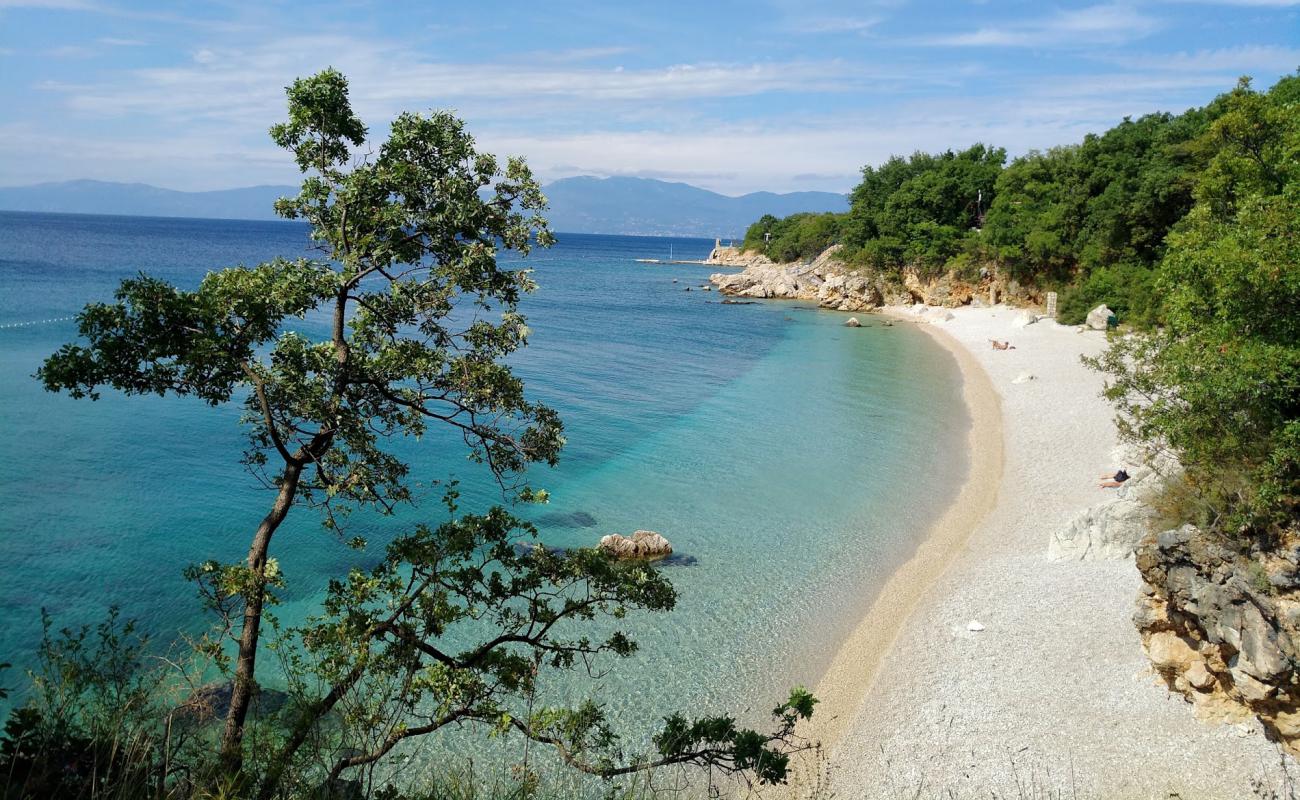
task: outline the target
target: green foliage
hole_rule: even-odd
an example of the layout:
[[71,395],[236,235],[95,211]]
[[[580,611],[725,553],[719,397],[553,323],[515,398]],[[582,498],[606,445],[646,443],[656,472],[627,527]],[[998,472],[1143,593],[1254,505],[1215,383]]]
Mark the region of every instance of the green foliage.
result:
[[879,268],[896,270],[906,265],[931,270],[941,268],[962,250],[965,242],[981,224],[982,212],[994,199],[996,181],[1007,156],[1004,149],[977,144],[963,151],[932,155],[918,152],[909,158],[894,157],[879,168],[864,166],[862,181],[851,194],[851,208],[844,226],[844,241],[850,247],[861,250],[860,260]]
[[42,614],[43,634],[25,703],[11,712],[0,735],[0,795],[9,800],[24,798],[142,798],[167,796],[164,756],[164,741],[180,752],[187,747],[184,735],[169,738],[165,723],[167,713],[159,701],[162,672],[143,666],[149,643],[132,621],[122,621],[115,608],[99,626],[54,631],[49,616]]
[[[1164,254],[1166,235],[1191,207],[1193,180],[1201,161],[1193,144],[1215,112],[1192,110],[1180,116],[1154,114],[1124,122],[1100,135],[1089,135],[1080,145],[1031,153],[1013,162],[999,177],[996,195],[987,217],[984,238],[989,254],[1011,278],[1038,283],[1075,282],[1071,295],[1075,305],[1105,303],[1114,309],[1127,308],[1126,321],[1141,325],[1151,324],[1158,317],[1151,305],[1149,272]],[[1065,320],[1082,319],[1073,305]]]
[[1061,296],[1058,308],[1058,320],[1064,324],[1082,324],[1088,312],[1100,304],[1108,305],[1121,322],[1143,329],[1153,328],[1159,321],[1161,299],[1155,285],[1157,270],[1143,265],[1118,264],[1099,268],[1091,272],[1080,282],[1067,288]]
[[[1294,310],[1300,307],[1300,106],[1294,98],[1294,79],[1286,80],[1268,94],[1253,94],[1244,83],[1223,101],[1221,115],[1205,141],[1218,142],[1197,190],[1198,204],[1169,238],[1169,249],[1160,266],[1156,289],[1165,296],[1162,331],[1117,341],[1095,365],[1110,376],[1107,394],[1121,410],[1122,432],[1129,438],[1175,449],[1187,467],[1189,480],[1208,500],[1216,515],[1208,524],[1225,532],[1270,535],[1294,524],[1300,499],[1300,317]],[[1221,130],[1268,132],[1257,137],[1223,136]]]
[[1068,279],[1077,261],[1077,242],[1085,197],[1075,177],[1079,147],[1061,147],[1042,153],[1034,152],[1015,160],[998,178],[995,196],[986,218],[984,240],[992,255],[1012,277],[1023,280]]
[[984,267],[996,267],[999,275],[1037,288],[1064,288],[1062,321],[1079,322],[1090,308],[1105,302],[1127,323],[1144,330],[1160,322],[1162,295],[1153,278],[1169,247],[1169,237],[1197,202],[1211,206],[1220,215],[1233,212],[1239,197],[1253,193],[1278,194],[1294,179],[1286,165],[1294,161],[1286,133],[1300,90],[1300,75],[1283,78],[1267,94],[1252,91],[1248,79],[1204,107],[1179,114],[1158,113],[1127,120],[1076,145],[1025,154],[1004,168],[1005,151],[980,144],[963,151],[892,157],[881,165],[864,167],[847,215],[813,225],[818,215],[797,215],[786,220],[764,217],[747,232],[745,249],[760,249],[764,233],[773,233],[769,251],[779,260],[809,259],[830,242],[844,243],[846,259],[890,275],[908,267],[924,274],[955,269],[971,280]]
[[[299,195],[276,202],[281,216],[306,220],[327,261],[281,260],[211,273],[192,292],[145,276],[122,283],[112,304],[90,304],[77,318],[83,343],[69,344],[47,360],[38,373],[48,390],[94,399],[103,386],[134,394],[196,396],[213,405],[242,400],[250,439],[244,462],[278,497],[253,536],[246,568],[220,570],[239,587],[238,602],[211,603],[234,650],[234,690],[222,746],[230,773],[239,773],[244,724],[253,693],[262,611],[278,575],[269,573],[271,537],[293,507],[305,503],[323,508],[325,526],[333,530],[353,509],[369,507],[386,514],[413,499],[408,465],[391,452],[394,439],[424,437],[430,425],[449,426],[463,435],[472,459],[485,464],[505,489],[529,462],[554,463],[563,444],[562,427],[554,411],[525,399],[523,384],[502,361],[527,342],[528,329],[516,305],[533,286],[527,270],[500,268],[496,256],[500,247],[524,252],[553,240],[540,213],[546,202],[522,159],[502,164],[477,150],[461,121],[446,113],[400,115],[375,156],[350,161],[367,132],[350,107],[346,80],[336,70],[326,70],[287,88],[289,120],[272,128],[272,139],[290,151],[305,175]],[[318,311],[332,321],[329,338],[319,342],[283,329],[284,321]],[[469,325],[458,319],[457,310],[473,312]],[[214,656],[223,641],[209,643]]]
[[1249,78],[1242,78],[1234,90],[1215,102],[1222,112],[1196,144],[1198,150],[1209,162],[1196,187],[1197,201],[1207,205],[1218,215],[1225,216],[1233,211],[1239,198],[1254,194],[1267,195],[1281,194],[1297,180],[1294,134],[1294,114],[1300,93],[1300,76],[1291,76],[1283,79],[1266,94],[1252,91]]
[[811,259],[839,240],[841,228],[846,215],[829,213],[802,213],[779,219],[771,215],[765,215],[747,229],[742,245],[743,250],[765,253],[776,262],[791,262]]

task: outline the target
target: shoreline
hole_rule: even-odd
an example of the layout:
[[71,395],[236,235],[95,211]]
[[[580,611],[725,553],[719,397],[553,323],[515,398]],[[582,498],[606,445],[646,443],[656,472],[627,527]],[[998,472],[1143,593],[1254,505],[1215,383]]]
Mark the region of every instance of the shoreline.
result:
[[[941,797],[950,800],[979,797],[1168,798],[1227,800],[1260,795],[1255,790],[1294,787],[1295,759],[1283,755],[1255,720],[1237,724],[1205,724],[1181,696],[1172,694],[1151,668],[1132,618],[1142,584],[1133,557],[1049,561],[1051,535],[1109,496],[1097,487],[1097,474],[1111,466],[1118,441],[1113,409],[1100,395],[1105,380],[1079,360],[1105,350],[1106,335],[1042,320],[1025,326],[1020,308],[886,308],[884,313],[919,325],[958,359],[972,424],[969,474],[958,495],[909,561],[893,574],[817,685],[827,696],[807,729],[825,742],[819,778],[829,780],[836,794],[858,798]],[[1002,466],[991,476],[986,461],[995,446]],[[1009,340],[1015,348],[995,352],[988,339]],[[997,443],[977,444],[996,431]]]
[[[965,439],[969,455],[965,476],[952,499],[925,534],[910,557],[890,573],[865,612],[847,636],[841,640],[836,653],[818,680],[813,693],[818,699],[818,713],[813,716],[805,733],[828,750],[833,749],[850,725],[856,709],[868,695],[882,661],[917,605],[957,556],[962,546],[994,506],[1001,487],[1004,462],[1001,401],[985,370],[956,339],[932,325],[916,325],[955,360],[962,384],[961,393],[970,423]],[[899,322],[917,323],[915,318],[895,308],[883,308],[880,313]]]

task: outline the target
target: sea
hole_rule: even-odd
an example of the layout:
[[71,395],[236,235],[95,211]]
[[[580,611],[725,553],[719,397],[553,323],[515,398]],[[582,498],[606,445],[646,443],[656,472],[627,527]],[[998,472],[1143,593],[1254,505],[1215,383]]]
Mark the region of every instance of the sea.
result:
[[[549,505],[515,509],[536,524],[547,547],[592,546],[606,533],[652,529],[670,539],[680,559],[664,568],[680,595],[670,614],[635,613],[619,623],[640,645],[635,654],[547,684],[548,699],[569,703],[593,696],[634,737],[674,710],[761,718],[796,685],[813,686],[884,580],[905,559],[954,495],[967,469],[964,440],[970,424],[954,359],[912,325],[844,327],[848,315],[786,300],[732,305],[702,288],[713,269],[696,264],[640,264],[637,258],[704,259],[713,240],[559,233],[559,243],[525,258],[540,288],[521,303],[532,333],[527,349],[510,360],[533,398],[559,410],[568,440],[558,468],[534,467],[527,482],[550,493]],[[33,376],[43,359],[77,338],[75,315],[86,302],[110,300],[119,281],[142,272],[190,289],[210,270],[312,254],[305,225],[294,223],[0,212],[0,661],[14,664],[0,679],[20,703],[40,636],[43,610],[56,628],[98,623],[113,606],[164,645],[207,624],[183,567],[209,559],[239,561],[272,495],[240,466],[246,437],[237,403],[214,408],[194,399],[104,393],[98,402],[47,393]],[[400,443],[420,488],[418,506],[388,518],[361,511],[349,518],[345,536],[366,535],[367,551],[353,551],[308,508],[295,509],[271,547],[288,582],[276,614],[288,626],[317,612],[327,580],[377,560],[386,541],[417,523],[445,520],[439,487],[459,480],[461,511],[480,511],[504,500],[499,489],[454,436]],[[323,318],[294,322],[306,335],[325,336]]]

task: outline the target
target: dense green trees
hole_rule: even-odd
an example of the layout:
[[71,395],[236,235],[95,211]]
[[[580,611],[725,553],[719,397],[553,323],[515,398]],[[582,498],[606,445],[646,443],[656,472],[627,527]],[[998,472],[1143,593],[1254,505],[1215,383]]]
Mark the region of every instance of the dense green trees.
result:
[[[1203,107],[1178,114],[1158,113],[1124,121],[1102,134],[1087,136],[1081,143],[1023,155],[1004,167],[1005,151],[984,145],[934,155],[919,153],[864,168],[848,213],[817,220],[817,235],[811,235],[810,214],[788,220],[764,219],[746,237],[745,248],[757,249],[764,231],[778,232],[783,247],[768,250],[773,259],[810,258],[813,246],[827,239],[844,244],[848,260],[891,274],[907,268],[923,273],[983,266],[1028,285],[1062,291],[1061,319],[1078,323],[1090,307],[1105,302],[1126,322],[1148,328],[1161,320],[1162,296],[1155,279],[1171,234],[1198,201],[1224,210],[1241,186],[1278,188],[1281,141],[1269,127],[1243,122],[1227,109],[1251,108],[1262,123],[1285,116],[1297,93],[1297,78],[1291,76],[1266,93],[1253,92],[1247,82]],[[1227,163],[1219,156],[1229,146],[1247,155]]]
[[779,219],[771,215],[765,215],[747,229],[741,249],[766,253],[772,259],[781,262],[790,262],[813,258],[839,239],[843,215],[828,213],[802,213]]
[[[432,427],[450,427],[499,484],[507,503],[544,497],[522,481],[528,464],[554,463],[565,440],[556,413],[530,400],[504,360],[527,343],[528,329],[516,305],[534,286],[525,269],[502,269],[497,252],[550,245],[541,191],[523,161],[479,153],[460,120],[446,113],[400,115],[373,156],[353,159],[368,130],[353,113],[344,76],[330,69],[288,87],[289,120],[272,128],[272,138],[293,155],[305,177],[299,194],[276,203],[281,216],[306,220],[324,257],[212,271],[191,291],[143,275],[121,283],[115,302],[88,305],[78,318],[81,339],[48,358],[38,374],[47,389],[95,399],[101,390],[198,398],[213,406],[239,401],[249,433],[244,462],[274,496],[240,563],[204,561],[186,571],[217,623],[196,646],[197,667],[158,680],[180,695],[185,684],[217,673],[229,678],[227,699],[192,717],[186,762],[177,764],[172,713],[156,713],[153,694],[132,701],[146,746],[125,769],[134,782],[120,793],[136,797],[140,775],[156,797],[199,797],[218,785],[235,797],[291,797],[364,774],[406,741],[449,728],[478,727],[545,744],[578,770],[609,777],[666,765],[698,765],[771,783],[784,781],[795,723],[811,715],[814,700],[800,689],[775,708],[771,733],[742,728],[731,717],[667,718],[651,753],[626,756],[595,703],[553,708],[534,697],[539,673],[585,666],[591,657],[629,655],[636,643],[616,627],[629,611],[668,611],[676,601],[672,585],[648,564],[620,564],[595,549],[555,554],[529,541],[535,532],[501,508],[459,517],[454,490],[446,494],[446,522],[420,526],[389,544],[379,565],[331,579],[322,613],[298,628],[282,629],[268,612],[293,573],[293,562],[274,557],[275,534],[289,513],[314,507],[327,530],[342,534],[348,514],[367,509],[384,515],[418,498],[396,442],[421,439]],[[25,716],[0,742],[0,764],[43,775],[38,741],[85,750],[94,759],[103,738],[100,693],[86,698],[79,673],[63,673],[69,697]],[[282,703],[261,705],[268,638],[287,678]],[[133,687],[137,666],[111,638],[104,643],[108,668]],[[318,340],[285,328],[311,312],[328,319],[328,335]],[[603,634],[584,633],[598,620]]]
[[1188,469],[1188,484],[1195,494],[1193,521],[1227,533],[1272,536],[1295,524],[1300,505],[1300,285],[1300,78],[1292,77],[1265,93],[1253,92],[1245,81],[1219,102],[1219,114],[1195,144],[1209,159],[1194,188],[1197,204],[1172,233],[1156,279],[1156,291],[1163,297],[1161,329],[1116,341],[1096,365],[1110,377],[1107,393],[1121,409],[1122,432],[1134,440],[1176,451]]
[[844,243],[859,250],[861,259],[877,267],[908,265],[930,270],[941,269],[969,243],[982,220],[982,215],[994,198],[995,184],[1006,158],[1005,150],[977,144],[961,152],[948,151],[938,155],[916,153],[906,160],[895,156],[879,168],[864,167],[862,182],[855,188],[844,228]]

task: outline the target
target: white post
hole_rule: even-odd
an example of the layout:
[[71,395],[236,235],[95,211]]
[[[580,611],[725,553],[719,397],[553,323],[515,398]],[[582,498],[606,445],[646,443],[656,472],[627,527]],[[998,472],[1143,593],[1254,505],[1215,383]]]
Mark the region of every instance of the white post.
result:
[[1047,298],[1046,315],[1050,318],[1055,319],[1057,315],[1057,292],[1048,292],[1046,298]]

